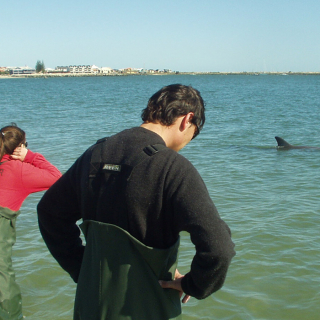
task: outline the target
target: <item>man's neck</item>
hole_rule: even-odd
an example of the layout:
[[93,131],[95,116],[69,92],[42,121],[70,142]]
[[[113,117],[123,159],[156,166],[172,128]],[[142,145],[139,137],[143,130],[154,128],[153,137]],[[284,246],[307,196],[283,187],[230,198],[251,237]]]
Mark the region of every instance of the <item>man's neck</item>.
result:
[[162,137],[162,138],[166,143],[166,139],[165,138],[167,134],[165,133],[167,132],[169,127],[161,125],[162,124],[156,123],[144,123],[140,126],[151,131],[157,134]]
[[146,122],[141,125],[141,127],[145,128],[159,135],[164,141],[167,147],[176,151],[179,151],[184,145],[182,147],[180,142],[181,136],[180,123],[181,121],[180,116],[175,122],[175,123],[169,126],[163,125],[159,123],[156,123]]
[[172,145],[172,141],[175,136],[175,127],[174,125],[170,126],[166,126],[159,123],[153,123],[147,122],[149,123],[144,123],[140,126],[151,131],[159,135],[164,141],[167,147],[171,148],[169,147]]

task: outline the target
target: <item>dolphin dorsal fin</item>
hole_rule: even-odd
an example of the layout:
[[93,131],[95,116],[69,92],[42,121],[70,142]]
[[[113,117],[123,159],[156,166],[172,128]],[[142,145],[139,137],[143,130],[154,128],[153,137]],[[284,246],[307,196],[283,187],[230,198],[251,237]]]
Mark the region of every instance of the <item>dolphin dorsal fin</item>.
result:
[[275,138],[277,141],[279,147],[290,147],[291,145],[283,139],[280,137],[276,136]]

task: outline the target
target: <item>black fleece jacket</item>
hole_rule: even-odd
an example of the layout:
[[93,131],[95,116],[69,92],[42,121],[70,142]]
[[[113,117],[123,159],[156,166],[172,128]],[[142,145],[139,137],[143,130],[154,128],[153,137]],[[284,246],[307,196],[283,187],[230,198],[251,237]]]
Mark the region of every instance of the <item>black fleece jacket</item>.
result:
[[[98,199],[94,205],[88,190],[90,161],[93,145],[73,165],[44,195],[38,206],[38,219],[41,233],[52,255],[77,283],[84,249],[76,222],[81,219],[87,219],[114,224],[123,228],[145,245],[157,248],[167,248],[176,242],[181,231],[188,231],[196,251],[190,270],[182,280],[182,288],[186,294],[202,299],[221,288],[225,279],[228,267],[235,252],[229,229],[218,213],[198,172],[188,160],[176,152],[168,148],[147,159],[134,168],[127,183],[122,183],[115,173],[107,176],[107,183],[103,183]],[[103,156],[104,163],[115,164],[129,163],[132,158],[150,144],[165,144],[162,138],[153,132],[141,127],[135,127],[121,132],[108,138],[105,144]]]

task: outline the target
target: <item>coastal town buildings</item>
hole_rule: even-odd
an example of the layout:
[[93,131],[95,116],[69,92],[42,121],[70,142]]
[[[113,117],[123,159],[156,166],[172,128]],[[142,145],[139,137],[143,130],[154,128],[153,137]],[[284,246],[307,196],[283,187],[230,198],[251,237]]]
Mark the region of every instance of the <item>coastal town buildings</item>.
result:
[[70,70],[69,66],[58,66],[55,68],[55,72],[62,72],[62,73],[66,72],[70,72]]
[[105,74],[111,74],[115,72],[112,68],[108,67],[104,67],[100,68],[100,73]]
[[[173,72],[169,69],[162,69],[164,70],[155,69],[133,68],[113,69],[109,67],[99,67],[95,65],[70,65],[68,66],[58,66],[54,69],[50,68],[46,68],[44,74],[49,76],[50,75],[61,75],[61,74],[78,76],[85,75],[123,75],[146,74],[158,74],[179,73],[177,72]],[[26,66],[24,67],[0,67],[0,74],[9,74],[14,76],[29,75],[33,75],[37,74],[36,69]]]
[[115,71],[111,68],[107,67],[103,67],[99,68],[98,66],[94,65],[72,65],[68,66],[58,66],[55,68],[55,72],[69,73],[76,74],[99,74],[97,73],[108,74],[113,72]]
[[69,69],[70,73],[98,73],[100,72],[100,68],[94,65],[77,65],[79,66],[74,65],[73,66],[69,66]]
[[36,70],[27,66],[23,67],[1,67],[1,68],[0,72],[6,72],[6,71],[10,73],[11,74],[16,75],[31,74],[35,74],[36,72]]

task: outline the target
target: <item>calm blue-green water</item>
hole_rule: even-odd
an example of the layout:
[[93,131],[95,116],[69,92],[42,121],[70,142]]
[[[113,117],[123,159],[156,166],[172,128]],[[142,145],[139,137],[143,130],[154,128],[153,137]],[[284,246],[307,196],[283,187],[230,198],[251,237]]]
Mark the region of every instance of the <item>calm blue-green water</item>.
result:
[[[112,134],[129,127],[140,125],[140,114],[150,96],[164,85],[174,83],[190,84],[200,91],[206,103],[206,124],[199,137],[181,151],[199,170],[221,215],[231,228],[237,252],[231,266],[224,288],[203,301],[192,300],[183,306],[184,320],[207,319],[252,319],[311,320],[320,319],[320,232],[319,227],[320,205],[319,195],[320,169],[320,150],[308,149],[281,151],[276,149],[275,135],[279,135],[292,144],[301,145],[320,146],[320,76],[196,76],[176,75],[168,76],[29,79],[0,79],[0,102],[1,110],[0,127],[14,121],[26,131],[30,149],[42,153],[64,173],[77,157],[99,138]],[[33,194],[25,202],[17,224],[18,234],[14,252],[14,265],[23,295],[24,313],[29,320],[71,320],[75,287],[67,274],[63,272],[48,252],[39,232],[35,208],[42,194]],[[180,270],[187,273],[194,249],[184,233],[180,257]]]

